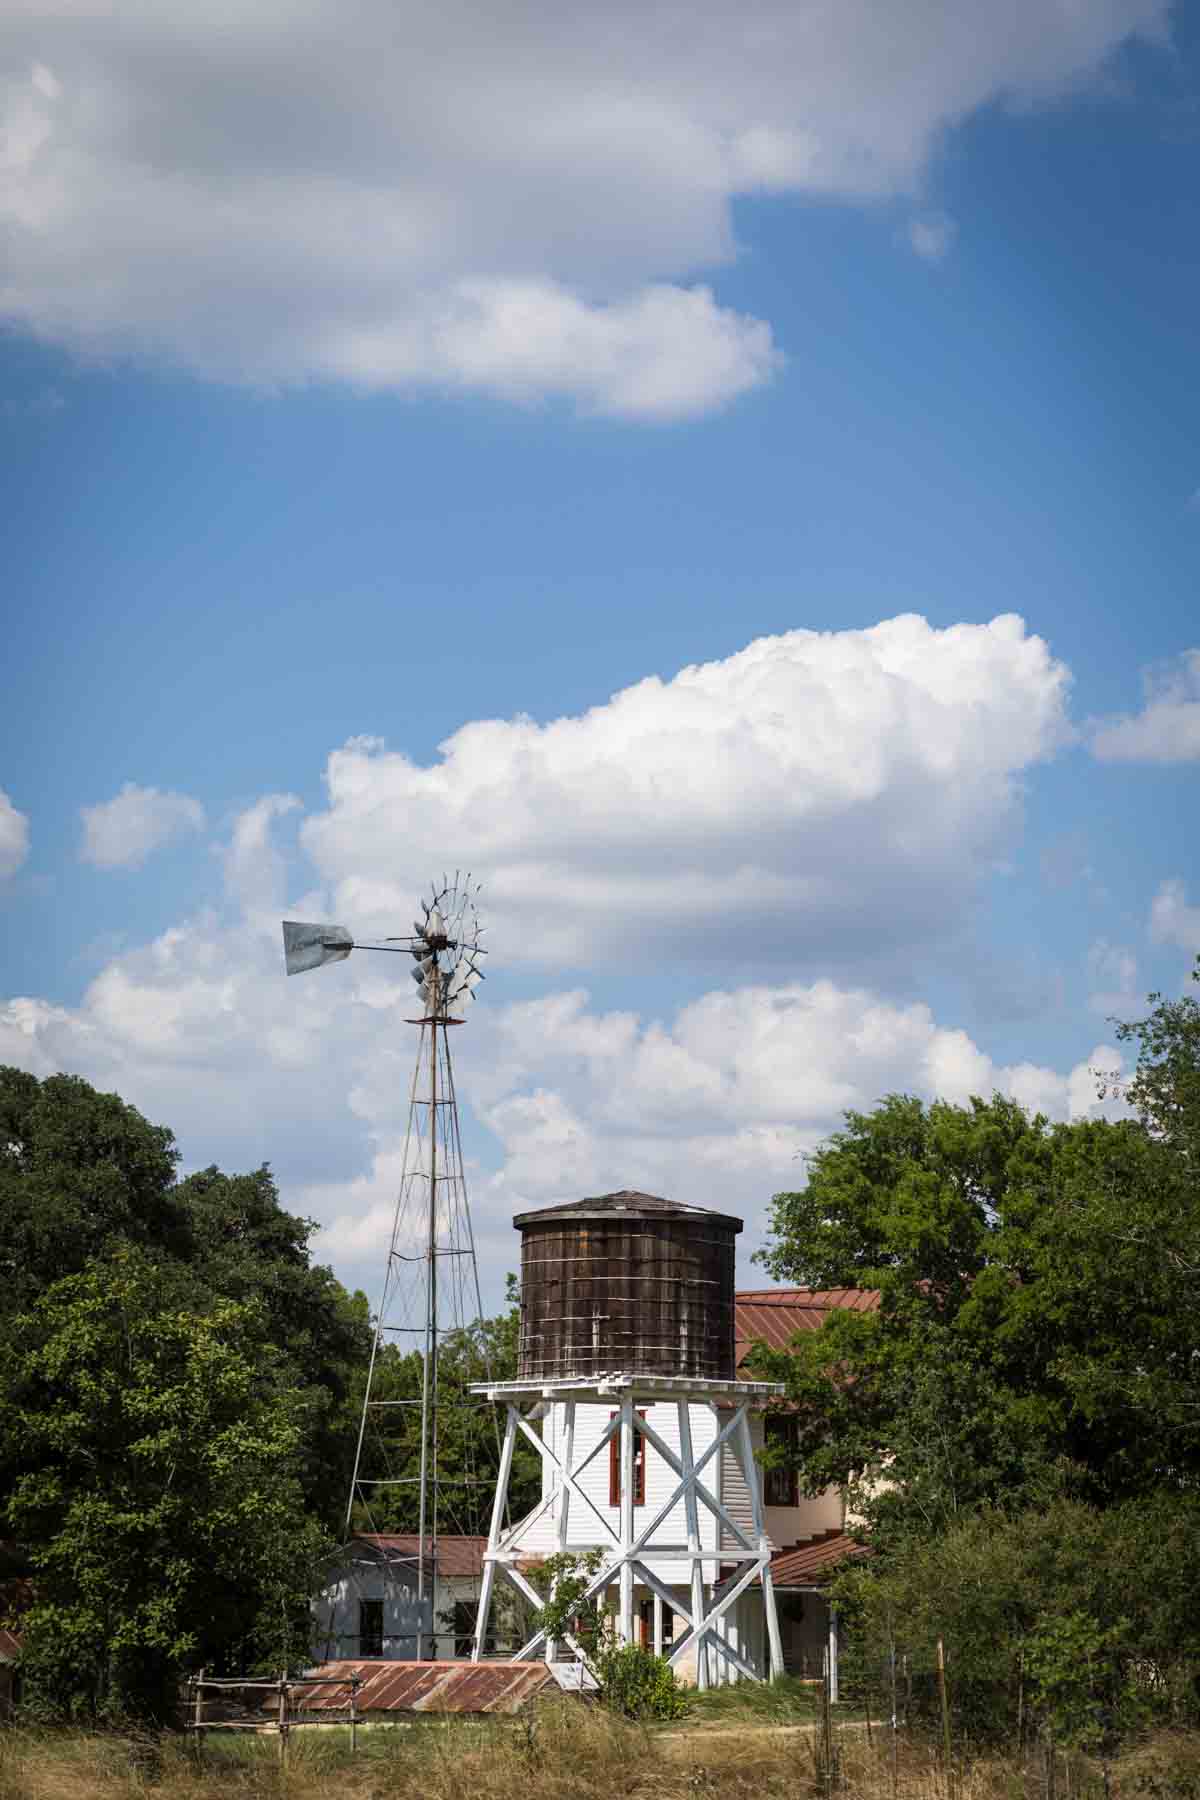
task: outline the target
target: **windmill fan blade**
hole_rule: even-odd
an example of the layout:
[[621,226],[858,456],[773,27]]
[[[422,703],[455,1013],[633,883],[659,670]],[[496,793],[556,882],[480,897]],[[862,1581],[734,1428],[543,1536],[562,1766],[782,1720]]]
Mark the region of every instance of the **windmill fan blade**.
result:
[[286,972],[289,976],[347,958],[354,946],[350,932],[342,926],[286,921],[282,923]]

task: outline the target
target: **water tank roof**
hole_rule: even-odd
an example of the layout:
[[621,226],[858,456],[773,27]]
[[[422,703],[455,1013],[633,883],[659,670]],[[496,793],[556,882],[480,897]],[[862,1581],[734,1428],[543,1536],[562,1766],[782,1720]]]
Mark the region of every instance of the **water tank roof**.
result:
[[534,1224],[561,1220],[564,1224],[592,1219],[613,1220],[621,1217],[706,1222],[740,1232],[744,1226],[741,1219],[698,1206],[626,1189],[517,1215],[513,1219],[514,1228],[521,1229]]

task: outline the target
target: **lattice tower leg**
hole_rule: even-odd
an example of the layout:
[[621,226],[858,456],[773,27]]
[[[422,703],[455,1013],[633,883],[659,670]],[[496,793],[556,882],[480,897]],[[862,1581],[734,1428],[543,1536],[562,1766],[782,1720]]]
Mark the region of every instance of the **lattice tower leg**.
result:
[[619,1507],[620,1513],[620,1550],[618,1638],[626,1646],[634,1641],[634,1573],[631,1559],[634,1545],[635,1465],[634,1412],[632,1396],[626,1394],[621,1400],[619,1457],[620,1479]]
[[[678,1425],[684,1474],[691,1479],[685,1495],[685,1511],[688,1547],[690,1553],[691,1623],[698,1621],[703,1612],[703,1566],[697,1555],[701,1548],[695,1485],[695,1470],[689,1404],[683,1401],[678,1404]],[[703,1691],[708,1687],[708,1664],[706,1643],[698,1641],[696,1647],[696,1679],[698,1688]]]
[[748,1418],[743,1408],[738,1429],[741,1460],[750,1497],[753,1527],[760,1552],[766,1551],[767,1559],[761,1570],[761,1581],[768,1642],[770,1670],[772,1679],[780,1678],[785,1672],[773,1580],[770,1569],[770,1543],[765,1529],[759,1473],[754,1456]]
[[[570,1501],[570,1487],[563,1481],[559,1500],[556,1539],[557,1552],[564,1555],[567,1550]],[[572,1469],[574,1465],[574,1444],[576,1405],[575,1400],[567,1400],[564,1409],[564,1438],[563,1457],[565,1468]],[[557,1651],[557,1639],[546,1637],[545,1659],[548,1664],[554,1663]],[[553,1596],[556,1581],[551,1590]]]
[[[517,1409],[510,1404],[507,1408],[506,1428],[501,1454],[489,1533],[488,1551],[493,1554],[499,1545],[507,1498],[518,1427]],[[472,1655],[472,1662],[480,1661],[486,1637],[492,1601],[496,1565],[490,1554],[484,1560]]]

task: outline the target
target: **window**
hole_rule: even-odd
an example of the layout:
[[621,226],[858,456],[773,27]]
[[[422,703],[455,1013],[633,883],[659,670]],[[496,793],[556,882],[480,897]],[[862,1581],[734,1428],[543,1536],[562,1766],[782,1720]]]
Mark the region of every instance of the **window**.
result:
[[[639,1610],[639,1641],[643,1649],[653,1651],[653,1600],[646,1600],[641,1602]],[[662,1639],[663,1653],[667,1653],[672,1645],[674,1630],[674,1613],[664,1605],[663,1610]]]
[[[635,1445],[634,1454],[635,1473],[634,1488],[634,1505],[640,1506],[645,1504],[646,1450],[646,1439],[641,1433],[635,1431],[634,1438]],[[609,1439],[609,1504],[614,1507],[620,1505],[620,1430]],[[645,1418],[645,1410],[639,1408],[638,1417]],[[616,1413],[611,1413],[610,1419],[618,1417]]]
[[359,1604],[359,1656],[366,1659],[383,1657],[383,1600],[361,1600]]
[[[795,1507],[799,1504],[798,1472],[793,1467],[769,1466],[764,1470],[763,1491],[764,1503],[769,1506]],[[774,1454],[795,1457],[797,1445],[796,1420],[785,1416],[769,1414],[765,1417],[764,1448]]]
[[[469,1658],[473,1650],[478,1601],[471,1599],[454,1601],[453,1609],[454,1657],[462,1659]],[[495,1654],[496,1638],[490,1629],[484,1640],[483,1651],[485,1655]]]

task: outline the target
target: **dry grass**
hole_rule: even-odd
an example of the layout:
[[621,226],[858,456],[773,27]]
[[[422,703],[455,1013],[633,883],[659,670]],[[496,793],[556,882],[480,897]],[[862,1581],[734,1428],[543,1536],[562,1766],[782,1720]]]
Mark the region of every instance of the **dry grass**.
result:
[[[0,1730],[0,1800],[612,1800],[823,1800],[828,1791],[816,1760],[820,1745],[812,1733],[769,1723],[652,1731],[624,1723],[574,1700],[548,1705],[534,1716],[503,1721],[423,1720],[407,1728],[365,1730],[353,1758],[344,1732],[295,1732],[287,1765],[281,1768],[275,1738],[210,1739],[199,1756],[189,1744],[81,1734]],[[1056,1765],[1054,1790],[1048,1791],[1044,1759],[982,1758],[948,1777],[934,1756],[919,1746],[905,1745],[894,1773],[886,1748],[868,1744],[861,1729],[839,1733],[840,1800],[1103,1800],[1102,1771],[1080,1759]],[[1109,1773],[1112,1800],[1200,1800],[1200,1736],[1160,1736],[1121,1756]]]

